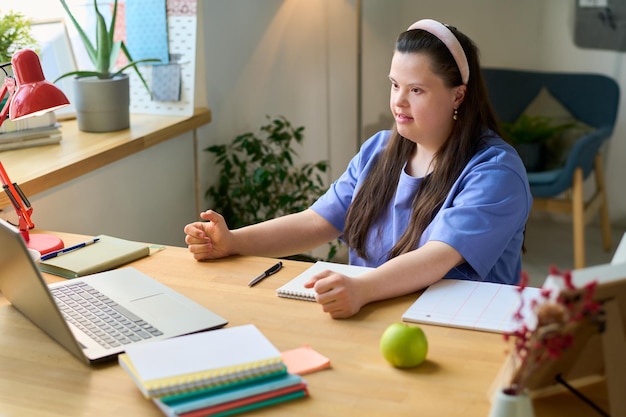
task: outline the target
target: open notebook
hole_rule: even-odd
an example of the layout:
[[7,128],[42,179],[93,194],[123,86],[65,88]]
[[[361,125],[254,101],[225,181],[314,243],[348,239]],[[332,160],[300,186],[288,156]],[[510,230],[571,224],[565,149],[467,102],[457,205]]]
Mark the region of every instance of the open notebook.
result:
[[334,263],[322,261],[318,261],[309,268],[288,282],[284,285],[277,289],[277,296],[285,298],[290,298],[308,301],[315,301],[315,291],[311,288],[305,288],[304,285],[313,276],[326,270],[329,270],[350,276],[358,276],[372,269],[368,267]]

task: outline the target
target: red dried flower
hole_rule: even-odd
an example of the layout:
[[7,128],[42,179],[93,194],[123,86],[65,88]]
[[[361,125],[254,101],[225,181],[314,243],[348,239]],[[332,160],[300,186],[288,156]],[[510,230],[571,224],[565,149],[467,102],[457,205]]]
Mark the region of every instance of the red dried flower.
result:
[[571,271],[561,272],[554,266],[550,266],[550,275],[562,278],[566,290],[553,299],[551,290],[543,289],[540,298],[532,300],[530,305],[532,310],[537,315],[537,326],[533,329],[529,329],[525,323],[522,312],[523,302],[522,293],[528,282],[528,275],[523,273],[519,289],[521,304],[514,314],[514,319],[521,323],[517,330],[505,335],[505,340],[513,345],[512,353],[517,361],[517,370],[508,388],[516,392],[520,392],[526,389],[526,383],[532,374],[538,371],[547,361],[561,357],[563,353],[573,345],[572,324],[598,313],[600,309],[600,304],[594,300],[594,296],[597,282],[591,282],[578,290],[573,283]]

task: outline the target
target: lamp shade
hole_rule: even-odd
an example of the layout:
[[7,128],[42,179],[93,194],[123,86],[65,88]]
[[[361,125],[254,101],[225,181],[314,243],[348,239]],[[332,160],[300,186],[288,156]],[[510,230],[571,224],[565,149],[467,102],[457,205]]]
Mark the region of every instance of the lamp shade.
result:
[[9,116],[10,120],[17,120],[31,116],[34,116],[58,109],[69,105],[69,101],[63,92],[57,87],[45,79],[39,59],[36,53],[29,49],[23,49],[14,54],[11,61],[14,74],[17,84],[17,89],[11,99],[9,111]]

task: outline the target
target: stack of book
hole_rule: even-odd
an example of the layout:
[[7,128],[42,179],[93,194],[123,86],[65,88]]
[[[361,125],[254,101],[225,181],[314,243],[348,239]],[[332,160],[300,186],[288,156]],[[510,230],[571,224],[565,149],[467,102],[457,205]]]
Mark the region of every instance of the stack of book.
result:
[[168,416],[194,417],[231,415],[307,396],[307,385],[301,376],[289,373],[280,353],[272,344],[253,324],[216,330],[131,346],[119,358],[120,366],[126,370],[146,398],[152,400],[163,413]]
[[35,116],[16,121],[12,121],[7,119],[0,126],[0,151],[53,144],[58,144],[62,138],[60,126],[53,111],[39,116]]

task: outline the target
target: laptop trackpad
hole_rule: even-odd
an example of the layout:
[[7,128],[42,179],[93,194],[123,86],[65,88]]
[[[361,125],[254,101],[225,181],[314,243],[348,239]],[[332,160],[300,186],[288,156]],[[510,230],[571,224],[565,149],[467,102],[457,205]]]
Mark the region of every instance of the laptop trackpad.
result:
[[187,307],[170,296],[161,293],[137,299],[131,301],[131,305],[136,308],[150,318],[156,319],[172,317],[188,309]]

